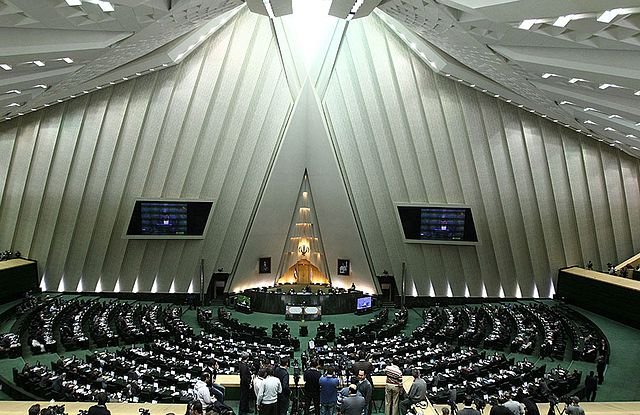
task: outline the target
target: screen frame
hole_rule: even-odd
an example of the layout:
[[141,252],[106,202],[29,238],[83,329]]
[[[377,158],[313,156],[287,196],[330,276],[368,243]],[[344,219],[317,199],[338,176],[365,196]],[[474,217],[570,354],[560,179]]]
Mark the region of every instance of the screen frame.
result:
[[[133,200],[129,211],[128,219],[125,224],[122,239],[143,240],[200,240],[204,239],[209,227],[212,213],[215,207],[215,201],[211,199],[198,199],[176,198],[154,198],[138,197]],[[204,228],[201,235],[130,235],[127,233],[135,207],[138,202],[151,202],[184,203],[202,202],[203,203],[211,203],[211,208],[207,217]]]
[[404,230],[398,207],[411,207],[440,208],[450,208],[454,209],[459,208],[470,209],[472,217],[475,217],[472,206],[463,204],[450,204],[442,203],[444,204],[422,203],[408,203],[394,202],[394,209],[397,222],[403,242],[405,243],[439,245],[453,245],[474,246],[479,245],[480,238],[479,237],[475,218],[473,221],[476,234],[478,241],[446,240],[427,240],[407,239],[405,236]]

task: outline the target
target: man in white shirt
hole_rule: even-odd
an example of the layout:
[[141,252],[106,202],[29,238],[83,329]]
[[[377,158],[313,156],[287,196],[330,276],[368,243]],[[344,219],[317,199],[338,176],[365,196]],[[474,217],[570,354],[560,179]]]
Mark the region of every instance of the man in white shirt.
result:
[[260,411],[261,415],[277,415],[278,411],[278,394],[282,393],[282,386],[280,380],[273,375],[273,369],[269,368],[267,372],[267,376],[261,384],[260,383],[256,404]]

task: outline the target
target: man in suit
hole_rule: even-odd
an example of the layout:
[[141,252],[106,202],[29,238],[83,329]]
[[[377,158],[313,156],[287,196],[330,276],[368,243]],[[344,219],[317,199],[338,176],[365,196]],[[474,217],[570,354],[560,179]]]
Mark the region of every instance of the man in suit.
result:
[[464,404],[464,408],[460,411],[459,410],[459,415],[480,415],[480,412],[476,409],[472,407],[473,403],[473,401],[472,397],[467,395],[464,399],[463,404]]
[[425,400],[427,391],[427,385],[425,381],[420,376],[420,372],[417,368],[412,370],[412,375],[414,379],[409,391],[406,395],[406,398],[399,402],[399,411],[401,415],[405,415],[410,407],[414,404]]
[[365,398],[366,406],[366,415],[370,415],[371,413],[373,387],[364,370],[359,370],[357,377],[358,381],[357,386],[357,391]]
[[279,415],[287,415],[289,407],[290,399],[290,391],[289,380],[290,378],[288,370],[289,364],[289,357],[282,357],[278,366],[274,370],[274,376],[278,378],[280,381],[282,389],[278,396],[278,411]]
[[249,355],[247,352],[242,352],[240,361],[238,365],[240,380],[239,412],[240,415],[243,415],[251,413],[250,404],[252,392],[252,380],[251,371],[248,363]]
[[585,400],[591,402],[595,401],[598,384],[598,380],[593,371],[590,371],[589,375],[585,379]]
[[357,393],[357,387],[355,384],[351,384],[348,389],[348,395],[342,399],[342,403],[340,408],[342,415],[364,415],[366,407],[366,402],[365,398],[361,395]]
[[305,403],[304,407],[305,415],[309,415],[310,404],[313,403],[315,415],[320,415],[320,389],[319,380],[322,374],[318,369],[318,363],[317,359],[312,359],[309,368],[305,370],[303,376],[305,384],[304,386],[305,398]]

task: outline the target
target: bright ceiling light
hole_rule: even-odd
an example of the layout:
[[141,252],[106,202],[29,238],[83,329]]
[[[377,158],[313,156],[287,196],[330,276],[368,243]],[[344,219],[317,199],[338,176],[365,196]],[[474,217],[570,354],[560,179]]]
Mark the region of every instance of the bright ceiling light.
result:
[[14,102],[11,103],[5,106],[8,107],[17,107],[21,106],[21,104]]
[[594,108],[590,107],[587,107],[583,109],[584,112],[591,111],[598,111]]
[[635,92],[634,95],[639,96],[640,96],[640,90],[639,90]]
[[107,1],[103,1],[97,0],[96,3],[101,9],[104,12],[112,12],[115,10],[113,5],[109,2]]
[[598,124],[590,120],[587,120],[583,122],[585,124],[596,125]]
[[598,86],[600,87],[598,88],[603,90],[609,88],[622,88],[624,87],[614,84],[605,83]]
[[522,21],[522,22],[519,26],[520,29],[526,30],[530,30],[533,26],[537,24],[544,23],[544,20],[540,19],[527,19]]
[[564,27],[572,20],[576,17],[575,15],[571,14],[569,15],[561,16],[557,18],[557,19],[553,24],[553,26],[560,27]]
[[632,134],[628,134],[624,137],[631,138],[636,138],[638,137]]
[[67,57],[63,57],[61,60],[68,64],[70,64],[74,62],[71,58]]
[[551,77],[557,77],[561,76],[556,74],[550,73],[544,73],[542,76],[543,79],[547,79]]
[[621,119],[622,117],[616,114],[613,114],[608,116],[609,119],[616,118]]
[[575,84],[577,82],[589,82],[585,79],[579,78],[573,78],[568,81],[568,82],[572,84]]
[[47,89],[48,87],[47,85],[43,84],[37,84],[39,85],[35,85],[34,88],[38,88]]
[[10,90],[5,93],[7,94],[21,94],[21,91],[16,89],[12,89],[14,90]]
[[82,5],[82,1],[80,0],[66,0],[66,3],[70,6],[80,6]]
[[614,132],[618,130],[614,130],[616,129],[610,127],[606,127],[605,129],[604,127],[604,131],[612,131]]
[[561,101],[560,104],[561,105],[565,105],[567,104],[572,105],[576,105],[573,102],[564,100],[565,101]]
[[608,10],[604,12],[599,16],[598,15],[597,21],[604,23],[610,23],[613,19],[619,15],[628,13],[631,12],[627,9],[621,8],[618,8],[614,9]]
[[0,68],[5,69],[3,70],[8,71],[12,70],[12,67],[10,65],[6,64],[0,64]]
[[32,63],[39,67],[41,67],[45,66],[45,63],[39,60],[36,60],[32,61]]

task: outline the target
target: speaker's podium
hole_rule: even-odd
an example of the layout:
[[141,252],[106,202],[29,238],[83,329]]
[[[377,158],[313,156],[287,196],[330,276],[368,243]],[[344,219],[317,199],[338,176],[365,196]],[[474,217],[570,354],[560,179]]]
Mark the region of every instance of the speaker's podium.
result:
[[322,307],[313,305],[287,305],[285,313],[285,320],[289,320],[300,321],[304,320],[309,321],[314,321],[321,320],[321,311]]

